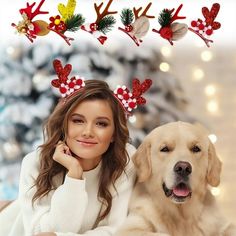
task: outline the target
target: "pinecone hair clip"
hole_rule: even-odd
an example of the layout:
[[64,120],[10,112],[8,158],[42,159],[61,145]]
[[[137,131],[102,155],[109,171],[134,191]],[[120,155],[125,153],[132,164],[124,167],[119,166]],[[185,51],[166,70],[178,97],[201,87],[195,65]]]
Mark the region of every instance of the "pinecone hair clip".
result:
[[81,26],[81,29],[88,32],[98,39],[101,44],[104,44],[107,39],[107,36],[105,36],[106,33],[110,31],[116,22],[115,18],[111,15],[117,13],[117,11],[110,11],[108,10],[113,0],[109,0],[105,8],[102,12],[100,12],[102,5],[103,7],[103,2],[99,5],[98,6],[95,2],[94,5],[94,6],[97,16],[97,17],[96,21],[92,23],[88,23]]
[[183,5],[184,4],[181,4],[173,15],[171,14],[173,13],[175,9],[174,8],[170,10],[168,9],[166,9],[162,10],[159,16],[158,20],[161,27],[159,30],[153,29],[152,31],[156,33],[160,34],[161,37],[169,41],[170,44],[173,45],[173,41],[179,40],[180,39],[185,36],[188,30],[188,26],[186,24],[175,22],[174,24],[173,22],[180,19],[184,19],[187,17],[183,16],[178,16],[179,13]]
[[191,22],[191,27],[189,27],[189,30],[194,33],[198,35],[199,37],[203,39],[203,40],[207,46],[208,47],[210,47],[209,43],[213,43],[213,41],[208,38],[213,34],[213,32],[221,27],[221,24],[218,22],[214,21],[220,9],[220,4],[218,3],[214,3],[211,8],[210,11],[207,7],[203,7],[202,9],[202,13],[205,19],[205,20],[198,19]]
[[139,15],[139,13],[142,9],[142,7],[136,9],[134,6],[133,10],[129,9],[123,9],[121,13],[121,20],[125,28],[118,27],[118,29],[122,31],[128,35],[135,43],[138,46],[143,42],[141,38],[145,36],[147,33],[150,27],[149,18],[155,18],[155,16],[151,16],[146,14],[150,7],[151,7],[152,3],[150,2],[146,7],[143,12]]

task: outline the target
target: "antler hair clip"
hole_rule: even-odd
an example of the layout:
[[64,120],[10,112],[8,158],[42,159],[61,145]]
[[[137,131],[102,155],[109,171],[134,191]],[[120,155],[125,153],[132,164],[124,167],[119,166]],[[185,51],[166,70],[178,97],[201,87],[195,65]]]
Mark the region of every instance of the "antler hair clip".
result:
[[184,19],[187,17],[183,16],[178,16],[178,14],[180,11],[183,5],[184,4],[181,4],[176,11],[172,17],[172,13],[176,10],[173,8],[172,10],[166,9],[162,10],[162,11],[160,14],[158,19],[159,23],[161,26],[160,30],[153,29],[152,31],[157,33],[160,34],[161,37],[169,41],[170,44],[173,45],[173,41],[175,41],[181,39],[186,34],[188,30],[188,26],[186,24],[175,22],[174,24],[173,22],[179,19]]
[[58,88],[63,98],[67,97],[74,93],[76,91],[85,86],[84,79],[83,77],[73,76],[72,78],[68,78],[69,75],[72,69],[72,68],[71,64],[66,64],[65,67],[63,67],[60,60],[57,59],[53,61],[53,65],[54,69],[58,76],[58,79],[54,79],[51,83],[53,87]]
[[74,40],[74,39],[65,35],[65,32],[68,31],[74,32],[79,30],[81,25],[83,24],[85,20],[83,16],[80,14],[74,14],[74,12],[76,5],[76,0],[68,0],[66,7],[64,4],[60,3],[58,5],[58,10],[60,14],[54,17],[52,15],[49,19],[50,21],[49,25],[49,29],[53,31],[63,38],[66,42],[69,46],[70,45],[70,41]]
[[210,37],[213,33],[213,32],[221,27],[221,24],[218,22],[214,21],[220,9],[220,4],[218,3],[214,3],[211,8],[211,10],[210,11],[207,7],[203,7],[202,9],[202,13],[205,18],[205,20],[204,21],[200,19],[192,21],[191,23],[191,27],[189,27],[189,30],[196,34],[201,38],[202,38],[205,43],[208,46],[206,47],[210,47],[209,43],[213,43],[213,41],[207,38]]
[[123,86],[118,85],[116,89],[114,91],[114,95],[120,103],[127,114],[127,115],[131,115],[131,112],[132,110],[137,108],[137,105],[143,105],[146,103],[146,99],[143,97],[141,96],[151,87],[152,83],[152,80],[150,79],[145,79],[144,82],[140,83],[140,81],[136,78],[135,78],[132,83],[133,90],[131,93],[129,90],[126,86],[123,85]]
[[152,3],[150,2],[146,7],[143,12],[139,15],[139,13],[142,9],[142,7],[136,9],[134,6],[133,11],[130,9],[123,9],[121,15],[121,20],[125,28],[118,27],[118,29],[122,31],[128,35],[135,43],[138,47],[142,42],[141,38],[145,36],[147,33],[149,29],[150,24],[148,18],[155,18],[155,16],[151,16],[146,14],[150,7],[151,7]]
[[48,14],[48,12],[40,11],[41,7],[46,0],[41,0],[38,6],[34,12],[32,10],[36,3],[35,2],[30,6],[28,2],[26,8],[20,9],[20,13],[22,16],[23,20],[18,23],[18,25],[12,22],[12,26],[16,28],[19,33],[23,33],[31,42],[38,36],[43,36],[47,35],[50,31],[54,31],[56,33],[64,39],[68,45],[70,45],[70,41],[74,39],[64,35],[66,31],[77,31],[83,23],[84,19],[82,15],[78,14],[74,15],[74,12],[76,4],[76,0],[68,0],[67,7],[60,3],[58,6],[58,9],[61,15],[62,16],[58,15],[54,17],[49,18],[50,22],[49,24],[43,20],[39,20],[33,21],[33,19],[36,15],[43,14]]
[[116,22],[115,18],[111,15],[117,13],[117,11],[111,11],[109,12],[108,10],[113,0],[109,0],[103,12],[100,12],[103,2],[102,2],[98,7],[96,3],[94,3],[94,7],[97,15],[97,18],[95,22],[94,23],[86,24],[81,26],[81,29],[88,32],[98,39],[101,44],[105,44],[104,43],[107,39],[107,37],[103,34],[105,34],[110,31],[113,26]]
[[25,9],[23,8],[19,10],[20,13],[23,19],[24,20],[19,21],[18,24],[12,23],[11,25],[16,29],[18,33],[23,34],[32,42],[38,36],[43,36],[49,33],[48,25],[46,21],[41,20],[37,20],[33,21],[34,17],[41,14],[48,14],[48,12],[46,11],[41,11],[40,9],[45,1],[46,0],[41,0],[37,7],[34,11],[32,10],[36,3],[37,2],[32,3],[31,6],[28,2]]

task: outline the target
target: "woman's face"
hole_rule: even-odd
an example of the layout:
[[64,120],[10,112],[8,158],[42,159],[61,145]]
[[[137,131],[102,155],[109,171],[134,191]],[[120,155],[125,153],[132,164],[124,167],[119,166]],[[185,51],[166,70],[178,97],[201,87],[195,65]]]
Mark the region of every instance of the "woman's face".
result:
[[84,170],[88,170],[93,168],[100,162],[102,154],[106,152],[111,142],[113,142],[114,129],[114,123],[112,110],[109,104],[106,100],[90,100],[84,101],[77,106],[71,114],[68,121],[68,132],[66,141],[67,145],[73,154],[79,159],[82,166]]

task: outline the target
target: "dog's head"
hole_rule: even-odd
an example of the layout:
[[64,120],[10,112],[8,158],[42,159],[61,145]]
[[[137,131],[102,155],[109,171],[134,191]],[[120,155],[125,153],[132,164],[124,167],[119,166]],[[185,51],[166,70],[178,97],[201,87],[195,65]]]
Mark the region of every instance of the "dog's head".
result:
[[160,194],[161,193],[176,203],[183,203],[193,195],[204,194],[207,184],[214,186],[218,186],[220,182],[221,163],[217,156],[213,145],[204,131],[198,126],[183,122],[174,122],[159,127],[153,130],[144,140],[133,157],[133,161],[136,167],[139,182],[145,182],[146,185],[155,192]]

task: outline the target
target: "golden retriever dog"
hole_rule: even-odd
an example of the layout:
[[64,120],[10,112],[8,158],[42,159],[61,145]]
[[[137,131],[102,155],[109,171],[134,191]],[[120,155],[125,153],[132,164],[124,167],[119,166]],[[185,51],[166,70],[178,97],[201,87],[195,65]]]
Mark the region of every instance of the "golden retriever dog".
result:
[[174,122],[159,127],[153,130],[144,140],[132,158],[137,170],[137,181],[131,198],[128,218],[114,236],[236,236],[236,227],[226,221],[217,208],[214,197],[208,189],[208,185],[216,187],[220,182],[221,163],[216,154],[214,147],[203,128],[184,122]]

